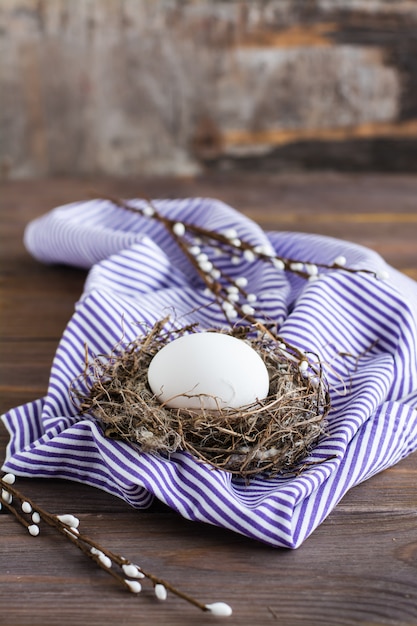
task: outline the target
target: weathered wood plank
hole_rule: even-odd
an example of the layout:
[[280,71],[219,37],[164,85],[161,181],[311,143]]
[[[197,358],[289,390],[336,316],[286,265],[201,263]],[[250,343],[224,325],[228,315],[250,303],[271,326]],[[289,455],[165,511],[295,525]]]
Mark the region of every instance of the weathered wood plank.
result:
[[243,2],[192,0],[181,2],[133,0],[84,0],[74,12],[72,0],[5,0],[0,3],[0,176],[18,178],[48,175],[88,175],[193,174],[207,167],[236,169],[261,168],[266,170],[334,168],[348,170],[416,171],[417,133],[417,12],[415,2],[313,0],[307,3],[278,0]]
[[[55,497],[46,496],[54,510],[62,504],[56,486],[73,512],[75,504],[82,510],[89,502],[93,512],[80,514],[83,530],[111,549],[134,558],[147,568],[159,573],[189,592],[204,599],[216,597],[225,599],[233,605],[236,613],[227,623],[234,624],[274,623],[278,621],[289,625],[314,624],[414,624],[417,617],[417,595],[415,589],[415,512],[377,511],[345,510],[342,504],[299,551],[273,550],[222,530],[185,521],[170,512],[132,512],[112,503],[108,496],[95,499],[93,489],[73,494],[75,500],[69,501],[65,485],[59,485],[54,481],[49,489],[32,480],[24,489],[42,492],[55,491]],[[7,624],[54,624],[59,616],[73,626],[87,622],[97,625],[121,612],[126,625],[139,623],[178,624],[213,623],[173,597],[164,604],[156,604],[148,590],[138,599],[118,590],[113,581],[81,558],[73,547],[46,531],[37,541],[28,536],[10,519],[2,516],[2,539],[8,545],[7,558],[0,576],[0,596],[10,607]],[[375,498],[381,495],[376,488],[373,492]]]

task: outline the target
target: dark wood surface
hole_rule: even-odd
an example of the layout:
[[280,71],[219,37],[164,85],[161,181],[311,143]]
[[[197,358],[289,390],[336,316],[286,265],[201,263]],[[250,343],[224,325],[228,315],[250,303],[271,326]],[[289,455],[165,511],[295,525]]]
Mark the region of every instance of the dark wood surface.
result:
[[[189,522],[157,503],[149,510],[139,513],[118,499],[92,488],[60,480],[18,479],[15,486],[52,513],[70,512],[80,517],[83,531],[115,552],[123,554],[206,603],[221,599],[233,606],[233,617],[220,619],[207,615],[171,595],[165,603],[157,601],[148,587],[138,597],[128,593],[60,536],[43,527],[39,538],[32,537],[7,513],[0,514],[0,623],[9,626],[40,625],[96,626],[104,624],[143,625],[153,624],[186,625],[223,623],[232,625],[279,624],[287,626],[322,625],[417,625],[417,456],[412,456],[351,490],[321,526],[295,551],[274,549],[213,526]],[[1,208],[1,321],[0,410],[4,410],[44,395],[56,346],[84,284],[85,272],[71,268],[45,266],[32,259],[22,245],[23,228],[29,220],[58,205],[104,193],[132,196],[173,197],[189,195],[210,195],[226,201],[269,229],[316,232],[354,241],[376,249],[394,266],[417,279],[417,176],[310,175],[262,176],[248,174],[243,178],[219,175],[195,180],[59,180],[3,183],[0,188]],[[3,459],[8,437],[3,424],[0,428],[0,452]]]

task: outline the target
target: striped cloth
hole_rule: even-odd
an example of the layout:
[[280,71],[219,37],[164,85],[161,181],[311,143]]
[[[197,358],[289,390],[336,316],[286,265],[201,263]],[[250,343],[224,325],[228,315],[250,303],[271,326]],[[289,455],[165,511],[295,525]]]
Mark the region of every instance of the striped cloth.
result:
[[[280,270],[265,262],[244,260],[236,266],[226,254],[215,258],[216,266],[233,277],[246,276],[249,290],[258,296],[254,305],[258,318],[279,323],[281,337],[301,349],[321,355],[330,388],[332,407],[328,422],[328,434],[319,441],[307,461],[312,462],[300,475],[280,475],[272,479],[257,476],[247,486],[244,481],[197,461],[188,453],[178,452],[165,459],[142,453],[137,445],[105,438],[100,424],[90,416],[79,415],[67,392],[71,383],[83,370],[86,343],[91,355],[108,354],[121,340],[127,343],[170,313],[172,324],[181,327],[190,322],[198,322],[201,328],[226,326],[224,314],[206,291],[199,277],[166,229],[153,219],[127,212],[104,199],[62,206],[29,223],[24,237],[27,248],[36,258],[45,263],[63,263],[90,269],[83,293],[57,347],[46,397],[9,411],[2,417],[11,435],[3,470],[30,477],[58,477],[93,485],[119,497],[137,508],[150,506],[154,496],[188,519],[217,525],[274,546],[296,548],[314,531],[351,487],[399,461],[417,447],[417,284],[387,265],[376,253],[357,245],[322,236],[285,232],[264,232],[259,226],[222,202],[210,199],[195,198],[179,200],[157,200],[154,204],[161,214],[182,222],[190,222],[217,231],[234,228],[240,239],[256,245],[273,247],[279,257],[329,264],[340,255],[346,256],[348,267],[389,272],[390,278],[381,281],[369,274],[324,270],[316,281],[307,281],[293,273]],[[130,201],[138,208],[145,206],[143,200]]]

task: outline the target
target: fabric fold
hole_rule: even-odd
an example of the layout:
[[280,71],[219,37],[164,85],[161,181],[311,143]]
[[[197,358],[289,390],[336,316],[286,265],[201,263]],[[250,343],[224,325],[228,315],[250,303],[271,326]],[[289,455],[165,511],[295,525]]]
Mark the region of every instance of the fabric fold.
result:
[[[375,252],[345,241],[301,233],[264,232],[258,225],[220,201],[204,198],[156,200],[151,204],[165,217],[218,232],[234,229],[236,237],[255,246],[270,246],[278,256],[310,263],[331,265],[336,257],[345,256],[348,268],[369,270],[378,274],[389,270],[390,278],[380,281],[374,274],[324,269],[313,282],[261,260],[244,259],[238,264],[225,254],[216,257],[216,264],[230,277],[244,276],[255,299],[256,316],[278,324],[280,335],[306,353],[320,356],[330,388],[331,406],[327,430],[312,451],[301,474],[284,473],[270,479],[258,475],[249,482],[202,463],[185,452],[175,452],[168,459],[141,452],[139,445],[105,438],[101,425],[92,416],[80,415],[68,392],[71,382],[82,374],[86,345],[91,356],[110,354],[116,345],[127,344],[146,331],[157,321],[169,316],[174,328],[197,322],[201,328],[225,328],[225,315],[167,229],[151,217],[130,213],[106,200],[76,203],[55,209],[27,225],[25,244],[34,257],[45,263],[64,263],[89,269],[83,293],[56,349],[46,397],[10,410],[2,418],[11,436],[3,469],[23,476],[58,477],[88,484],[118,496],[136,508],[148,507],[155,496],[187,519],[214,524],[277,547],[297,548],[314,531],[351,487],[404,458],[417,448],[417,284],[387,265]],[[134,207],[148,206],[144,200],[131,200]]]

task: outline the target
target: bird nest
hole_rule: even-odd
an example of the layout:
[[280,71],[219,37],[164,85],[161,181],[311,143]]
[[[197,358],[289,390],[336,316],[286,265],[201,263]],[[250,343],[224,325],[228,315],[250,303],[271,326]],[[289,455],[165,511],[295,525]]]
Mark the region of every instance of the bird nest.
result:
[[145,337],[140,337],[128,345],[114,350],[113,354],[90,359],[87,354],[84,372],[72,385],[71,394],[80,414],[90,414],[102,424],[105,436],[137,443],[143,452],[167,456],[177,451],[187,451],[203,462],[247,479],[261,473],[271,477],[281,471],[292,470],[307,456],[318,439],[325,431],[325,419],[330,407],[328,392],[319,367],[314,370],[310,364],[309,372],[301,371],[299,360],[282,347],[282,343],[268,333],[254,332],[253,327],[241,327],[223,332],[243,339],[261,356],[268,370],[270,381],[269,393],[266,399],[238,409],[201,410],[175,409],[163,406],[151,391],[147,377],[149,364],[157,352],[176,337],[196,330],[192,325],[176,331],[167,331],[162,323],[157,323]]

